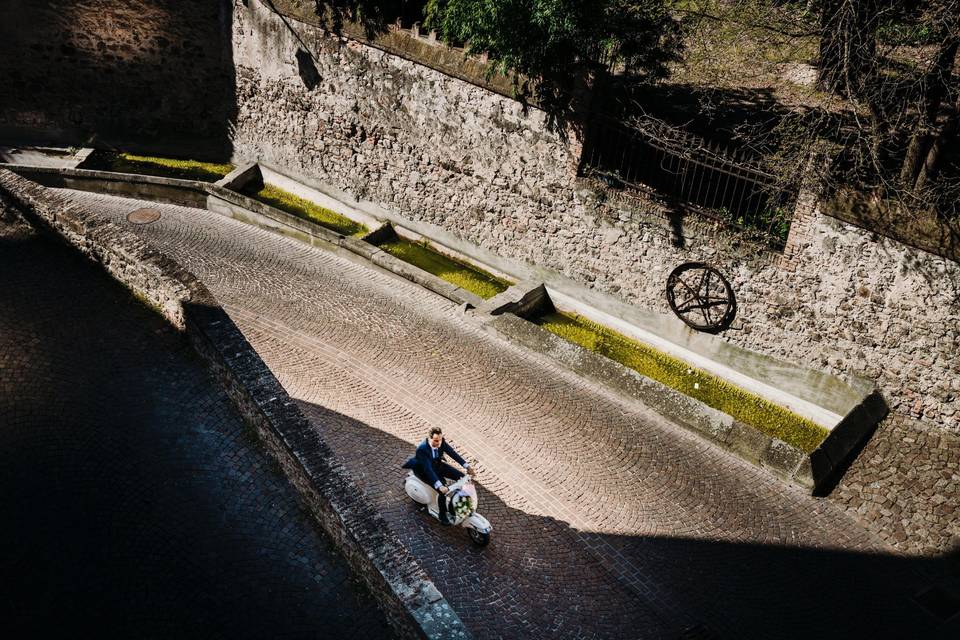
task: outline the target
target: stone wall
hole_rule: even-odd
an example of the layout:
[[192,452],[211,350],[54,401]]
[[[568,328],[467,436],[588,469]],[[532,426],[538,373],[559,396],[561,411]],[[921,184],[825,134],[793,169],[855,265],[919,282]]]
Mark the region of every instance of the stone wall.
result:
[[0,5],[0,140],[49,141],[80,146],[87,142],[211,157],[230,153],[228,130],[235,108],[230,38],[231,0],[198,0],[188,3],[175,0],[4,0]]
[[[671,268],[687,260],[709,260],[725,272],[737,291],[740,312],[725,340],[834,374],[859,374],[876,379],[893,410],[960,433],[960,366],[953,357],[960,348],[957,264],[824,216],[812,198],[804,198],[783,255],[705,218],[673,212],[652,198],[613,191],[575,176],[581,145],[549,130],[543,113],[495,92],[356,41],[336,37],[292,17],[282,18],[260,1],[197,0],[188,10],[172,0],[87,0],[72,2],[9,0],[0,5],[0,73],[7,89],[0,98],[0,134],[34,132],[68,143],[96,134],[98,141],[165,152],[230,148],[237,160],[258,160],[388,208],[411,220],[430,223],[503,256],[548,268],[638,307],[667,313],[662,287]],[[278,6],[307,6],[290,0]]]
[[[260,159],[281,169],[386,207],[414,220],[431,223],[503,256],[548,268],[644,309],[668,313],[663,291],[668,272],[681,262],[706,259],[725,272],[736,290],[740,309],[737,321],[723,336],[736,344],[837,375],[858,374],[877,380],[892,409],[960,433],[960,360],[953,357],[960,349],[960,266],[823,215],[811,194],[801,198],[791,235],[783,255],[707,219],[675,212],[647,197],[611,191],[575,176],[580,146],[548,130],[543,112],[531,108],[527,114],[516,101],[358,42],[340,39],[292,18],[281,19],[258,0],[235,7],[233,44],[237,75],[238,111],[234,141],[238,159]],[[316,71],[315,83],[300,77],[306,51]]]
[[15,208],[35,223],[52,231],[105,269],[141,299],[160,311],[172,325],[185,332],[247,424],[254,428],[334,544],[377,599],[399,638],[453,638],[469,640],[470,636],[461,621],[408,550],[399,541],[340,464],[316,428],[312,426],[202,282],[178,264],[147,246],[142,240],[92,211],[66,205],[62,198],[35,183],[0,168],[0,214],[9,215],[8,209]]

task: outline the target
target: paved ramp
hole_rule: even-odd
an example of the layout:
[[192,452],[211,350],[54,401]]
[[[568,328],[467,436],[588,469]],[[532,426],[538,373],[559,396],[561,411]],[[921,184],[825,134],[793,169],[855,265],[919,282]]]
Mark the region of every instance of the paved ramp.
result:
[[[204,281],[331,445],[479,638],[670,638],[699,625],[698,633],[717,638],[766,638],[935,637],[943,627],[909,598],[928,582],[924,560],[900,558],[831,501],[812,498],[692,435],[639,404],[626,403],[537,356],[491,337],[464,318],[454,304],[348,254],[316,249],[205,211],[157,204],[163,216],[152,224],[132,225],[124,219],[143,202],[66,191],[77,204],[94,207],[172,256]],[[454,446],[480,462],[481,510],[496,527],[491,545],[481,552],[473,548],[462,530],[441,528],[414,511],[403,496],[401,464],[432,425],[441,426]]]

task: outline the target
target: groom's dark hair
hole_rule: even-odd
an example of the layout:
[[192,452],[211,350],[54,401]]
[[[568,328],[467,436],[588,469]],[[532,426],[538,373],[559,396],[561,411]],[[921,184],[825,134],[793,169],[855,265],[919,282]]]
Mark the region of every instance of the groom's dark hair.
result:
[[433,426],[435,427],[431,427],[428,433],[428,438],[432,438],[433,436],[438,434],[442,436],[442,429],[439,427]]

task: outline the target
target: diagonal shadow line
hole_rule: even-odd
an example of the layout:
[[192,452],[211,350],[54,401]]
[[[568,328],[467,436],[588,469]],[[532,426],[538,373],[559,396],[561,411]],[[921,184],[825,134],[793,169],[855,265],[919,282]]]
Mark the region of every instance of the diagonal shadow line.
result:
[[[646,587],[641,601],[655,612],[647,620],[656,627],[622,630],[619,638],[633,632],[639,637],[676,637],[679,631],[700,626],[716,638],[799,638],[904,637],[947,638],[960,628],[960,615],[945,622],[918,604],[917,595],[952,572],[960,576],[960,550],[939,558],[911,558],[893,554],[729,541],[707,537],[688,538],[591,532],[586,537],[592,546],[610,548],[617,556],[616,561],[628,561],[627,552],[642,553],[648,564],[638,569]],[[569,585],[557,585],[557,592],[527,593],[522,586],[537,581],[537,556],[523,555],[549,552],[535,534],[530,534],[530,551],[511,545],[509,549],[533,560],[529,571],[517,573],[516,567],[487,563],[484,558],[495,553],[498,536],[523,537],[525,531],[559,530],[582,542],[584,533],[562,519],[511,507],[483,484],[499,485],[482,472],[480,510],[491,519],[495,530],[492,545],[482,552],[473,552],[465,536],[441,528],[396,505],[397,494],[381,487],[369,492],[381,510],[391,511],[390,524],[401,528],[404,539],[429,538],[430,542],[414,542],[412,546],[430,550],[423,559],[439,584],[459,584],[475,575],[494,592],[506,581],[516,585],[522,598],[533,598],[548,608],[562,603],[557,594],[576,587],[577,575]],[[336,421],[344,442],[369,441],[364,454],[345,461],[355,474],[370,471],[370,477],[383,477],[382,469],[405,460],[414,445],[372,426],[317,404],[299,400],[312,422],[326,427]],[[587,601],[582,603],[583,612],[558,612],[554,615],[584,616],[590,622],[604,604]],[[499,621],[484,617],[477,629],[491,630]],[[459,592],[461,597],[483,599],[484,587],[475,592]],[[400,469],[388,481],[401,487],[403,474]],[[673,611],[683,612],[678,618],[668,614]],[[504,530],[508,526],[519,530],[511,533]],[[458,443],[466,443],[457,431]],[[436,552],[436,545],[448,548]]]
[[[360,371],[364,372],[364,382],[381,391],[389,390],[388,398],[412,414],[418,416],[427,424],[442,425],[446,431],[457,434],[456,440],[484,461],[484,466],[501,475],[519,476],[522,482],[522,496],[533,504],[539,504],[571,525],[572,535],[600,560],[606,572],[640,596],[651,597],[652,591],[644,585],[641,569],[608,545],[598,543],[591,531],[600,527],[600,523],[582,514],[564,499],[532,474],[508,462],[513,456],[507,451],[495,446],[491,442],[472,436],[472,428],[450,413],[434,409],[428,409],[422,404],[411,402],[408,396],[392,377],[373,369],[363,361],[336,347],[273,320],[267,319],[232,305],[223,306],[240,327],[255,327],[274,335],[282,336],[286,342],[299,345],[306,350],[317,354],[355,375]],[[657,613],[664,620],[683,620],[686,615],[672,607],[668,601],[659,602]],[[503,467],[496,464],[496,460],[502,460],[509,466]]]

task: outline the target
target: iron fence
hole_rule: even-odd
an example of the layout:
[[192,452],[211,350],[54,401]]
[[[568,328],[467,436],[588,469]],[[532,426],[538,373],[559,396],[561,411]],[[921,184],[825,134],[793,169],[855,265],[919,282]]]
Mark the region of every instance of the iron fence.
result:
[[595,116],[591,122],[584,152],[583,173],[602,176],[609,183],[637,187],[643,185],[654,189],[683,205],[690,205],[734,225],[761,231],[777,244],[785,242],[790,222],[790,210],[796,196],[795,190],[783,187],[776,179],[743,153],[727,149],[697,136],[655,120],[640,121],[637,126],[628,127],[617,121],[603,116]]

